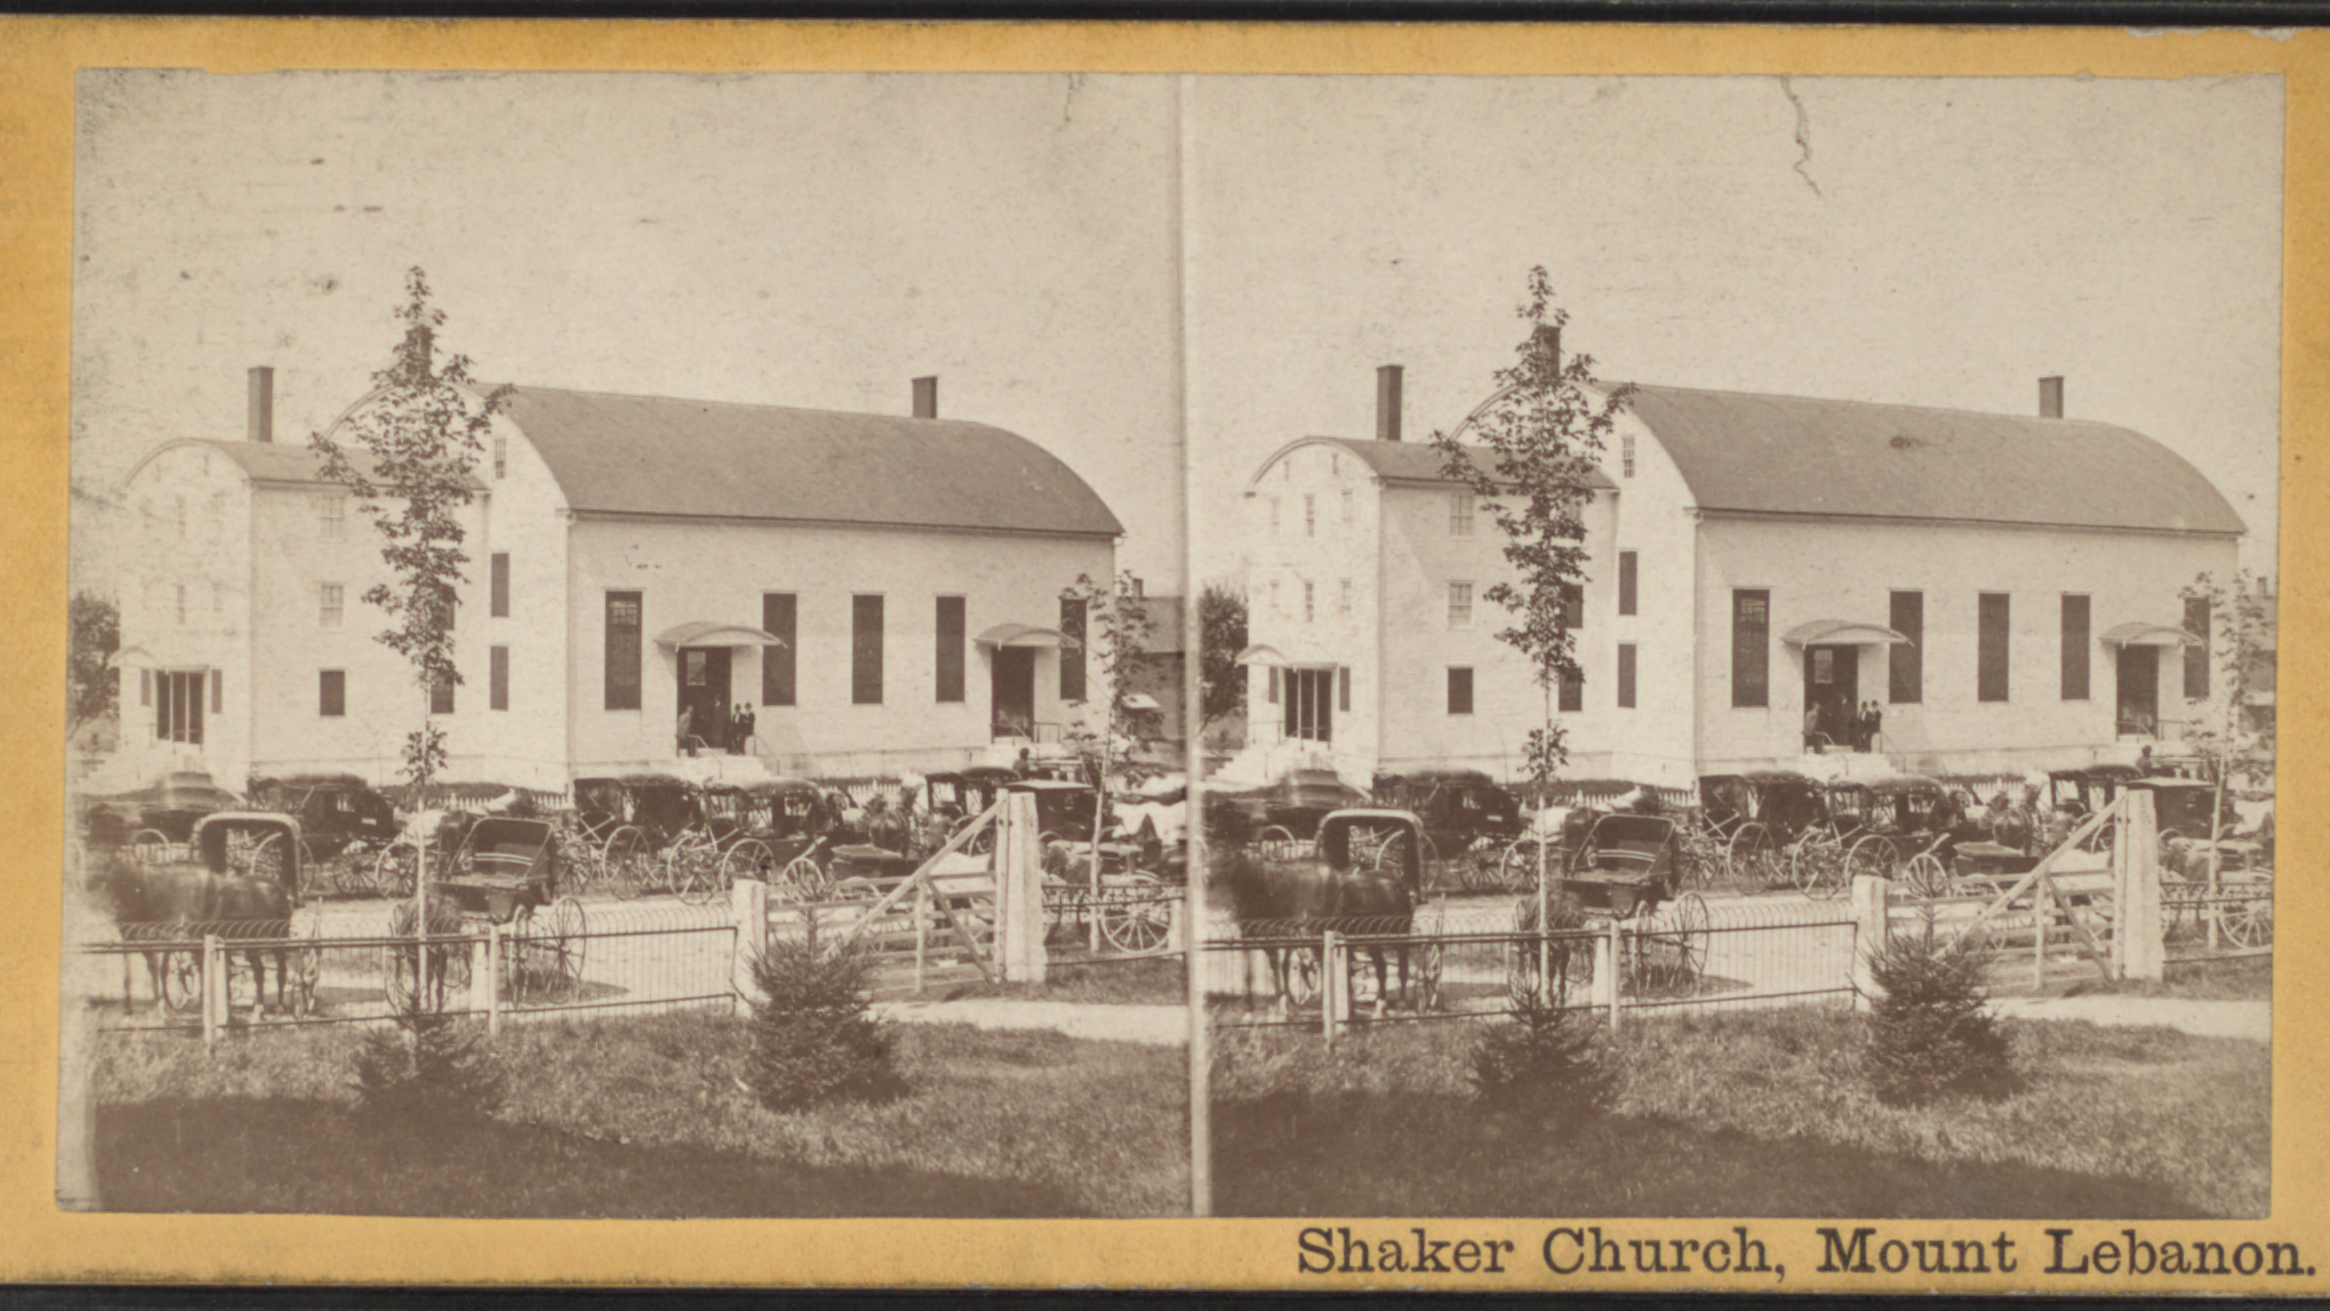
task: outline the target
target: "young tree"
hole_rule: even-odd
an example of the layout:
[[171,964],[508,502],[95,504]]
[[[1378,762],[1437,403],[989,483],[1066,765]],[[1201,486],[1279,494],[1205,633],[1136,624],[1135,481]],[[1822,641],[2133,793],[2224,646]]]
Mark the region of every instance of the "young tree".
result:
[[115,603],[86,591],[71,597],[68,610],[68,735],[114,712],[118,699],[118,674],[111,661],[119,648],[119,615]]
[[[1155,775],[1160,769],[1143,755],[1158,739],[1157,715],[1131,707],[1133,671],[1145,654],[1154,628],[1132,574],[1122,573],[1106,588],[1086,574],[1062,591],[1062,599],[1082,601],[1085,620],[1082,641],[1087,655],[1087,675],[1104,681],[1106,697],[1096,705],[1088,700],[1084,717],[1064,734],[1096,788],[1096,802],[1085,871],[1095,897],[1099,893],[1100,843],[1110,811],[1112,788],[1119,779],[1130,781]],[[1098,949],[1098,920],[1091,923],[1094,950]]]
[[2207,885],[2217,886],[2222,856],[2217,844],[2224,836],[2222,826],[2226,791],[2240,779],[2252,786],[2272,787],[2275,761],[2275,725],[2271,714],[2254,725],[2247,714],[2248,695],[2270,676],[2264,661],[2275,625],[2270,602],[2248,570],[2239,570],[2228,588],[2203,571],[2186,591],[2187,599],[2207,602],[2208,631],[2198,634],[2211,667],[2210,696],[2188,741],[2203,759],[2216,786],[2207,857]]
[[1512,364],[1496,372],[1497,392],[1452,432],[1432,435],[1447,477],[1467,485],[1504,538],[1503,552],[1513,576],[1490,585],[1483,597],[1504,607],[1514,621],[1496,636],[1526,656],[1544,700],[1543,724],[1530,732],[1525,749],[1529,777],[1542,786],[1568,761],[1565,734],[1554,713],[1554,695],[1562,682],[1580,677],[1573,632],[1586,563],[1584,509],[1591,499],[1598,458],[1632,393],[1630,385],[1598,392],[1590,355],[1561,356],[1560,335],[1569,315],[1557,306],[1546,269],[1532,268],[1519,315],[1530,326]]
[[1201,633],[1200,661],[1200,730],[1226,720],[1242,717],[1246,709],[1247,671],[1236,659],[1248,644],[1248,610],[1244,593],[1226,582],[1207,583],[1198,598]]
[[[390,623],[376,638],[411,664],[421,696],[420,727],[407,737],[403,765],[419,799],[447,761],[444,735],[429,716],[435,688],[454,688],[463,682],[454,659],[454,618],[468,557],[460,514],[475,498],[473,471],[508,388],[479,397],[465,355],[438,356],[437,333],[446,316],[432,305],[425,273],[416,266],[407,272],[405,305],[396,312],[405,330],[389,365],[373,375],[374,388],[327,431],[310,436],[326,481],[344,484],[379,534],[390,580],[368,588],[360,599],[384,612]],[[415,924],[427,925],[427,852],[424,839],[415,873]],[[425,970],[416,993],[426,994],[428,950],[419,952]]]

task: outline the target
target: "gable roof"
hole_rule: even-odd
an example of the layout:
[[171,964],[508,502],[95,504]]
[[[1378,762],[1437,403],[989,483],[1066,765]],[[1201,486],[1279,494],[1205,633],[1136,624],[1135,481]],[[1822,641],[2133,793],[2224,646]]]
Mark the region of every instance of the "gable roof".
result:
[[505,412],[546,462],[572,509],[583,514],[742,519],[1116,536],[1123,527],[1088,484],[1061,460],[1014,433],[979,423],[516,386],[508,394]]
[[[1429,442],[1393,442],[1325,436],[1308,436],[1289,443],[1259,465],[1255,480],[1295,448],[1311,444],[1331,445],[1349,452],[1368,466],[1380,480],[1389,485],[1432,486],[1458,486],[1458,481],[1447,477],[1441,452]],[[1613,490],[1617,486],[1597,470],[1589,475],[1588,484],[1597,490]]]
[[1699,508],[1706,510],[1834,517],[1900,518],[2238,535],[2246,528],[2222,494],[2188,462],[2149,436],[2106,423],[1637,384],[1630,409],[1673,458]]

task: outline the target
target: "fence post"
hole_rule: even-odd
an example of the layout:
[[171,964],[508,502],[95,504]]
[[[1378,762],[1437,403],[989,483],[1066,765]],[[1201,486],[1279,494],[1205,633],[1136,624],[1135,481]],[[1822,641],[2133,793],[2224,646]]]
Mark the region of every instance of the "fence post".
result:
[[501,983],[499,968],[502,956],[501,925],[489,919],[485,924],[485,934],[473,942],[471,980],[474,1008],[476,991],[482,987],[489,1039],[498,1037],[500,1029]]
[[1889,907],[1891,880],[1875,875],[1857,875],[1853,878],[1851,894],[1856,928],[1854,957],[1850,966],[1850,980],[1854,993],[1854,1010],[1866,1012],[1870,1009],[1876,988],[1871,958],[1889,942],[1890,930]]
[[753,967],[768,934],[768,884],[756,878],[738,878],[732,886],[731,904],[734,922],[731,971],[732,1013],[740,1013],[759,996],[753,974]]
[[222,965],[221,939],[215,934],[204,934],[200,971],[201,1004],[200,1009],[204,1042],[207,1050],[215,1046],[224,1010],[224,982]]
[[994,856],[998,916],[995,930],[1002,978],[1009,982],[1042,983],[1046,979],[1047,959],[1040,823],[1032,793],[1007,792],[996,820]]
[[1341,969],[1342,946],[1339,933],[1326,929],[1322,937],[1320,992],[1322,1011],[1322,1029],[1326,1045],[1332,1049],[1340,1025],[1341,981],[1347,980],[1347,971]]
[[1607,930],[1594,938],[1595,976],[1595,990],[1593,1001],[1606,1007],[1611,1030],[1615,1032],[1620,1023],[1620,989],[1618,976],[1622,954],[1621,925],[1615,917],[1608,921]]
[[918,880],[916,885],[914,899],[915,935],[914,992],[918,996],[924,993],[926,986],[927,943],[931,917],[928,885]]
[[2047,940],[2052,928],[2055,908],[2049,873],[2042,871],[2033,889],[2034,959],[2033,987],[2043,990],[2046,980]]
[[2116,846],[2126,848],[2124,887],[2115,900],[2112,953],[2121,977],[2156,981],[2164,978],[2165,952],[2161,897],[2159,841],[2152,796],[2147,790],[2129,793],[2129,809]]

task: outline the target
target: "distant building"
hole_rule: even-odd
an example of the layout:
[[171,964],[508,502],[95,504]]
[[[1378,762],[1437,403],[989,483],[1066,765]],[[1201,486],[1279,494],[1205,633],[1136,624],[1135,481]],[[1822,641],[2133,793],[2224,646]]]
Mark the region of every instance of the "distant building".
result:
[[1328,756],[1351,777],[1417,764],[1468,765],[1515,777],[1527,736],[1550,702],[1571,743],[1571,774],[1686,785],[1698,773],[1799,764],[1808,753],[1847,753],[1857,708],[1873,700],[1884,715],[1877,753],[1844,763],[1929,772],[2032,768],[2132,756],[2141,743],[2175,736],[2208,694],[2211,672],[2187,590],[2201,572],[2230,576],[2242,521],[2194,467],[2150,438],[2124,428],[2060,417],[2060,380],[2047,380],[2037,418],[1644,385],[1619,423],[1584,514],[1590,563],[1573,609],[1583,682],[1545,692],[1499,632],[1511,619],[1485,592],[1508,573],[1497,527],[1429,445],[1401,442],[1397,367],[1383,373],[1376,440],[1309,436],[1266,459],[1245,490],[1250,631],[1249,756]]
[[385,620],[361,595],[385,576],[377,533],[306,447],[273,444],[269,372],[254,369],[250,441],[174,440],[153,451],[126,480],[140,526],[123,603],[125,749],[207,769],[227,782],[255,773],[332,769],[393,778],[404,740],[427,711],[448,731],[456,776],[558,788],[574,777],[667,766],[698,740],[715,750],[738,703],[756,713],[754,753],[779,773],[868,776],[968,763],[995,746],[1054,740],[1094,692],[1064,589],[1081,574],[1110,578],[1120,523],[1081,477],[1032,442],[996,427],[936,418],[935,380],[918,380],[915,418],[517,387],[497,420],[468,518],[470,563],[455,626],[461,685],[425,694],[404,662],[374,639]]
[[1155,735],[1165,749],[1177,752],[1185,740],[1186,713],[1184,681],[1189,655],[1184,637],[1184,598],[1177,596],[1141,596],[1136,601],[1148,620],[1149,630],[1141,657],[1136,661],[1128,686],[1134,696],[1146,698],[1139,713],[1153,716]]

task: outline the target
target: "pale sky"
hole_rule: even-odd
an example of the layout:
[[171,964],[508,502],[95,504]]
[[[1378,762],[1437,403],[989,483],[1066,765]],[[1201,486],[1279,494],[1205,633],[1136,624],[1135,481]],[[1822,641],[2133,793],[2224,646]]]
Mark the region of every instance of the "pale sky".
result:
[[1236,571],[1237,492],[1271,450],[1305,433],[1371,435],[1375,365],[1405,364],[1411,439],[1456,422],[1482,397],[1520,332],[1511,314],[1529,266],[1544,263],[1603,376],[1671,384],[2034,413],[2039,375],[2066,375],[2069,413],[2138,428],[2194,460],[2251,524],[2250,564],[2270,560],[2276,526],[2282,98],[2279,80],[1194,78],[1181,125],[1171,79],[1059,75],[209,74],[126,70],[83,74],[76,185],[75,478],[102,484],[174,436],[241,437],[246,367],[276,367],[279,438],[296,442],[355,399],[393,342],[403,268],[424,265],[450,318],[447,337],[489,380],[903,414],[913,375],[939,374],[941,414],[1008,427],[1055,452],[1088,478],[1130,529],[1119,559],[1164,592],[1179,584],[1184,520],[1174,398],[1173,139],[1183,141],[1190,454],[1201,470],[1193,524],[1201,578]]

